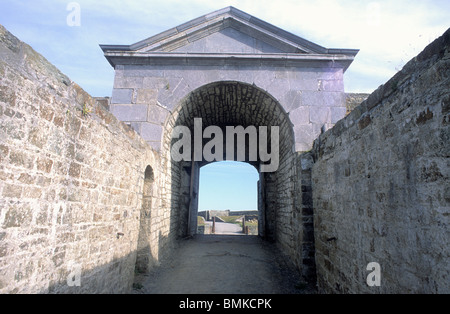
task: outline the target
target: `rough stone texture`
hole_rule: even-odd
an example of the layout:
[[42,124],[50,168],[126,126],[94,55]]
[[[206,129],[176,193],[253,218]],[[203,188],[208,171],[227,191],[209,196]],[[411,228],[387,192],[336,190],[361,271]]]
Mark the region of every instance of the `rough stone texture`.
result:
[[[107,111],[107,99],[95,100],[28,46],[0,26],[0,293],[113,293],[128,292],[133,281],[135,266],[140,213],[143,201],[144,172],[147,165],[159,170],[159,158],[137,134]],[[151,210],[152,234],[146,239],[151,245],[150,251],[156,260],[160,258],[168,242],[168,216],[160,206],[158,189],[153,196],[154,205]],[[80,287],[70,287],[67,283],[67,278],[81,270]],[[155,171],[155,182],[161,182],[160,171]],[[92,112],[83,114],[83,106]]]
[[[450,293],[449,234],[449,168],[450,144],[449,131],[450,76],[450,30],[431,44],[420,54],[412,60],[397,74],[330,130],[318,138],[314,144],[315,162],[312,169],[316,262],[319,288],[322,292],[343,293]],[[369,272],[366,268],[369,262],[378,262],[381,267],[381,287],[370,287],[365,283]]]

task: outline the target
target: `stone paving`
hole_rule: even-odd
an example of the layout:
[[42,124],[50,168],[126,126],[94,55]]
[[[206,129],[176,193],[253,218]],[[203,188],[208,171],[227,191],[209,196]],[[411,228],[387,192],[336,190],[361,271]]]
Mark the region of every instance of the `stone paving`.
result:
[[148,275],[136,278],[133,293],[154,294],[298,294],[315,292],[302,281],[292,266],[288,265],[274,244],[267,242],[256,236],[222,235],[198,235],[179,243],[179,247],[175,252],[176,257],[167,261]]

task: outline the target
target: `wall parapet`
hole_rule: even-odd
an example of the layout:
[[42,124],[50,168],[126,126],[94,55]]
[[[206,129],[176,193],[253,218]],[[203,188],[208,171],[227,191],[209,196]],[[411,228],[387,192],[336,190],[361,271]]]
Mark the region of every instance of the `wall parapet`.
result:
[[[450,129],[450,29],[443,34],[385,84],[381,86],[345,118],[315,140],[313,152],[315,161],[312,169],[312,181],[317,278],[319,291],[333,293],[449,293],[450,267],[445,256],[449,256],[448,223],[448,208],[450,200],[448,192],[449,173]],[[370,286],[367,280],[370,273],[367,267],[374,262],[381,266],[381,284]]]
[[[445,33],[429,45],[420,53],[409,61],[405,66],[390,79],[386,83],[381,85],[363,101],[360,105],[355,107],[346,117],[338,121],[333,127],[323,134],[320,135],[314,142],[312,151],[317,155],[320,151],[320,147],[324,142],[329,133],[331,133],[336,136],[340,135],[344,130],[353,126],[354,124],[359,123],[361,128],[369,122],[371,113],[375,107],[382,106],[385,104],[384,100],[392,95],[402,89],[404,85],[408,85],[412,83],[420,77],[419,73],[427,69],[431,66],[438,60],[443,58],[448,51],[448,47],[450,39],[450,28]],[[437,76],[443,75],[446,73],[435,73]],[[439,69],[439,71],[445,71],[445,69]]]
[[[117,119],[107,109],[108,99],[95,99],[29,46],[22,42],[0,25],[0,265],[0,293],[122,293],[130,291],[134,277],[140,210],[143,200],[144,172],[148,164],[155,169],[155,181],[161,182],[159,155],[131,128]],[[149,240],[154,258],[159,259],[166,244],[169,232],[169,224],[164,211],[159,209],[160,195],[155,192],[151,219],[155,226]]]

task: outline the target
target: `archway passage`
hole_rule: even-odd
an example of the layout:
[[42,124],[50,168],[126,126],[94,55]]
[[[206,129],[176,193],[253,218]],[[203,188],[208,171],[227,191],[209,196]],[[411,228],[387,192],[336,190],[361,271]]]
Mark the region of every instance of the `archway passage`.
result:
[[314,286],[308,284],[301,278],[293,265],[287,262],[277,246],[256,236],[238,236],[220,235],[208,236],[199,235],[183,242],[183,246],[178,247],[176,258],[156,269],[151,276],[142,277],[141,287],[137,293],[154,294],[300,294],[315,293]]
[[200,168],[198,219],[197,234],[258,235],[258,189],[259,173],[254,167],[244,162],[226,161],[221,161],[208,164]]
[[[173,130],[178,126],[183,126],[190,130],[191,134],[195,133],[196,119],[201,119],[201,135],[210,126],[219,127],[225,135],[228,127],[232,126],[236,127],[240,126],[245,129],[254,127],[258,139],[256,145],[258,153],[256,159],[251,157],[250,151],[255,148],[255,143],[251,141],[252,136],[247,133],[243,147],[239,147],[237,138],[233,146],[226,145],[224,136],[223,159],[245,161],[254,165],[259,170],[259,209],[261,226],[259,235],[270,240],[289,243],[292,238],[291,217],[294,210],[295,168],[294,140],[292,125],[288,116],[276,99],[265,91],[253,85],[232,81],[222,81],[208,84],[197,89],[186,96],[174,111],[173,115],[166,122],[164,140],[165,155],[171,169],[171,199],[172,219],[171,224],[174,232],[181,237],[195,233],[197,220],[198,204],[199,168],[210,161],[205,159],[185,161],[175,161],[171,156],[171,148],[180,140],[180,136],[173,136]],[[272,162],[262,159],[260,153],[261,145],[260,134],[267,139],[266,146],[267,152],[276,153],[278,159],[276,171],[261,172],[262,165]],[[273,143],[272,127],[277,127],[278,134],[277,143]],[[203,147],[212,139],[207,137],[200,137]],[[238,149],[245,149],[245,158],[239,155]],[[196,146],[195,135],[191,139],[191,148]],[[260,127],[267,127],[267,134],[263,134]],[[234,148],[234,154],[230,154],[230,148]]]

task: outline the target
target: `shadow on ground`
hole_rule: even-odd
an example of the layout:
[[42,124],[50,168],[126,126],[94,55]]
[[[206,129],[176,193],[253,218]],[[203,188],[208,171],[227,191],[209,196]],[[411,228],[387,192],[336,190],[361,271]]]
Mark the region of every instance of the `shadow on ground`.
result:
[[315,289],[303,281],[294,266],[289,264],[288,260],[274,244],[267,242],[256,236],[222,235],[197,235],[186,240],[180,240],[174,254],[161,265],[146,275],[138,275],[135,281],[133,293],[156,294],[306,294],[315,293]]

